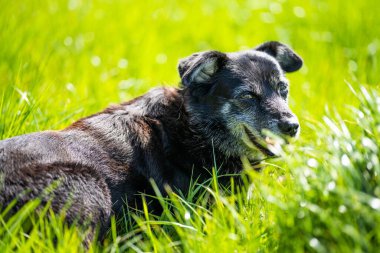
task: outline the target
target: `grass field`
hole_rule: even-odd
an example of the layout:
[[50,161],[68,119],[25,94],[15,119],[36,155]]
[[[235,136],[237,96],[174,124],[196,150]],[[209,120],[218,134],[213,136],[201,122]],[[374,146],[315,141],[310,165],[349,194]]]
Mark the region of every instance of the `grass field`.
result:
[[[26,133],[48,129],[61,129],[83,116],[96,112],[111,104],[127,100],[143,93],[153,87],[163,85],[177,86],[179,81],[176,66],[178,59],[197,51],[212,49],[230,51],[250,48],[269,40],[277,40],[291,45],[304,59],[304,67],[298,72],[288,76],[291,82],[290,106],[300,119],[302,130],[299,141],[285,148],[282,159],[268,161],[266,169],[261,174],[247,169],[250,180],[241,188],[233,187],[221,190],[217,183],[217,172],[207,185],[193,185],[193,191],[187,196],[172,195],[167,199],[159,197],[165,210],[161,217],[155,217],[145,212],[140,215],[125,215],[125,221],[114,221],[108,239],[102,244],[93,242],[89,250],[93,252],[151,251],[161,252],[376,252],[380,247],[380,121],[380,100],[379,96],[380,72],[380,8],[377,0],[347,1],[310,0],[306,1],[285,0],[271,1],[135,1],[127,0],[79,1],[0,0],[0,139]],[[30,221],[35,225],[29,234],[24,233],[23,225],[39,201],[34,201],[10,219],[3,219],[7,210],[0,212],[0,252],[81,252],[85,233],[62,223],[62,218],[54,215],[48,220],[42,215]],[[196,191],[200,196],[194,197]]]

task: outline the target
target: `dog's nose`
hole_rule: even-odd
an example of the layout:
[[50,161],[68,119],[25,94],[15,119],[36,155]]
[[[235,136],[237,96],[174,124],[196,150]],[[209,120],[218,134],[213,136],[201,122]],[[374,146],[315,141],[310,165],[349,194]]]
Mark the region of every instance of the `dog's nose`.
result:
[[296,136],[297,133],[299,128],[299,124],[297,121],[293,120],[287,120],[289,121],[285,121],[279,122],[278,126],[282,133],[288,135],[292,137]]

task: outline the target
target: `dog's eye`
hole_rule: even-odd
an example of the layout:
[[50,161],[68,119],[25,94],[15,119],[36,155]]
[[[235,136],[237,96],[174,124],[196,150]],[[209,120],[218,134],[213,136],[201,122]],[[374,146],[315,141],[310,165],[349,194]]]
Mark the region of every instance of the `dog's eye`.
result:
[[278,87],[277,85],[279,93],[283,96],[286,96],[288,93],[288,88],[286,83],[282,82],[278,83]]
[[254,95],[249,93],[246,93],[240,96],[241,99],[252,99],[256,97]]

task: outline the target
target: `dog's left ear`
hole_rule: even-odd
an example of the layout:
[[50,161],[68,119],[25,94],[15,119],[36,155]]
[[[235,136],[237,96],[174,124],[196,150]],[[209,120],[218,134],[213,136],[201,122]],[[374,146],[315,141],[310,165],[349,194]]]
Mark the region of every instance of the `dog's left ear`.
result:
[[275,41],[271,41],[262,44],[255,48],[254,50],[265,52],[275,58],[279,63],[282,69],[286,72],[292,72],[296,71],[302,67],[303,62],[300,56],[297,55],[292,49],[285,45],[279,42]]
[[227,55],[221,52],[215,51],[207,51],[205,52],[196,53],[190,56],[180,60],[178,65],[178,69],[182,82],[182,84],[186,87],[196,83],[207,83],[216,72],[224,65],[227,60]]

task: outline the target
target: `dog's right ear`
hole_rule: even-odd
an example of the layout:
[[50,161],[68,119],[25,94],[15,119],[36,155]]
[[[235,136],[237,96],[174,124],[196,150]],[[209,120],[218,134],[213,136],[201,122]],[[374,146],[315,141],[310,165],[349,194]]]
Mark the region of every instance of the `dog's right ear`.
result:
[[282,69],[286,72],[292,72],[296,71],[302,67],[303,63],[301,57],[296,54],[293,50],[286,45],[276,41],[271,41],[262,44],[255,48],[255,50],[264,52],[270,55],[276,59],[280,65]]
[[223,53],[216,51],[207,51],[205,52],[196,53],[190,56],[180,60],[178,65],[178,69],[182,82],[183,86],[187,87],[195,83],[207,83],[216,72],[226,63],[227,59],[227,55]]

